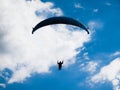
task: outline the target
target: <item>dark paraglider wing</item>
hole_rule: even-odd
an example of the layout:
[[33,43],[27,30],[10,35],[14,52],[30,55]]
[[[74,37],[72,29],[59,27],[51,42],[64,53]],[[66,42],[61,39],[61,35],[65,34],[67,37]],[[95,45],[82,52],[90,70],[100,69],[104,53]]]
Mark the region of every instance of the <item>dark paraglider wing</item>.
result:
[[67,17],[51,17],[53,18],[49,18],[42,21],[35,26],[32,31],[32,34],[38,29],[45,26],[55,24],[67,24],[77,26],[83,29],[89,34],[89,32],[87,28],[80,22],[74,19]]

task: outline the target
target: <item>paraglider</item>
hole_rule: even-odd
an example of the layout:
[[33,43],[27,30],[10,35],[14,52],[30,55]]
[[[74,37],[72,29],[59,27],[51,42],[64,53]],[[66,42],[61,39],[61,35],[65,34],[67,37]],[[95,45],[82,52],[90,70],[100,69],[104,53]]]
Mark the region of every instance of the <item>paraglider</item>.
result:
[[65,24],[77,26],[83,29],[89,34],[89,32],[87,28],[80,22],[74,19],[68,17],[64,17],[60,16],[62,17],[52,17],[44,20],[39,23],[33,28],[32,33],[32,34],[37,30],[40,28],[41,28],[48,25],[59,24]]
[[[41,28],[48,25],[59,24],[66,24],[75,26],[79,27],[83,29],[87,32],[88,35],[89,33],[88,28],[84,26],[86,25],[84,25],[80,22],[72,18],[66,17],[61,17],[63,16],[59,17],[52,17],[44,20],[40,22],[33,28],[32,33],[33,35],[34,33],[34,32],[40,28]],[[63,61],[58,62],[57,60],[58,68],[60,71],[62,68]]]

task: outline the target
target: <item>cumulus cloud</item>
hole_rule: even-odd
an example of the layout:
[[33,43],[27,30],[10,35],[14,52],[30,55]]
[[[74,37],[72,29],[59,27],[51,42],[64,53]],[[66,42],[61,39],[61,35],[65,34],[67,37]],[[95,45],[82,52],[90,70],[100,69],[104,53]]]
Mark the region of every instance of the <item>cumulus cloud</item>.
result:
[[[89,41],[90,39],[90,35],[87,35],[86,32],[77,30],[78,31],[69,31],[67,27],[62,25],[58,25],[55,27],[47,26],[37,31],[33,36],[31,33],[33,25],[34,26],[40,21],[46,18],[49,14],[58,15],[62,15],[62,10],[59,9],[61,8],[54,8],[54,4],[49,2],[44,3],[38,0],[37,0],[30,2],[22,0],[0,0],[0,28],[0,35],[2,35],[0,39],[0,66],[0,71],[2,71],[7,68],[12,71],[12,75],[7,81],[7,83],[22,82],[27,78],[31,77],[31,74],[36,73],[46,73],[50,72],[49,68],[54,65],[56,65],[56,61],[59,60],[65,60],[65,62],[64,66],[66,66],[73,63],[75,59],[75,56],[81,51],[76,51],[77,48],[84,47],[84,43]],[[1,49],[2,47],[3,49],[2,51]]]
[[91,81],[95,83],[99,83],[99,82],[103,83],[107,81],[110,81],[111,82],[113,86],[113,90],[120,90],[120,57],[119,57],[115,59],[111,62],[111,63],[101,68],[100,72],[93,76],[92,75]]

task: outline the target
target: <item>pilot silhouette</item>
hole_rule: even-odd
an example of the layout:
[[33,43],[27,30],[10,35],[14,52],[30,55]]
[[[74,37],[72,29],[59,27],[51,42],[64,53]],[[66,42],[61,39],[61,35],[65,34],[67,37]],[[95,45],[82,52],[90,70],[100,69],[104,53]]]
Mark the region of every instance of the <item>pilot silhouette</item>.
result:
[[57,60],[58,68],[60,71],[62,68],[63,61],[58,62]]

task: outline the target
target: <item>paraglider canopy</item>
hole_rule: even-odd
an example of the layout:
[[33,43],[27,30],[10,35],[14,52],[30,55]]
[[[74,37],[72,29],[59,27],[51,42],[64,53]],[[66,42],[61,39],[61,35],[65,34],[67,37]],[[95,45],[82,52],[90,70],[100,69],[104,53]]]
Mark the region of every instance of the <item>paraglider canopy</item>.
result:
[[56,24],[67,24],[77,26],[83,29],[89,34],[89,32],[87,28],[80,22],[72,18],[66,17],[51,17],[53,18],[49,18],[42,21],[35,26],[32,31],[32,34],[37,30],[42,27],[49,25]]

